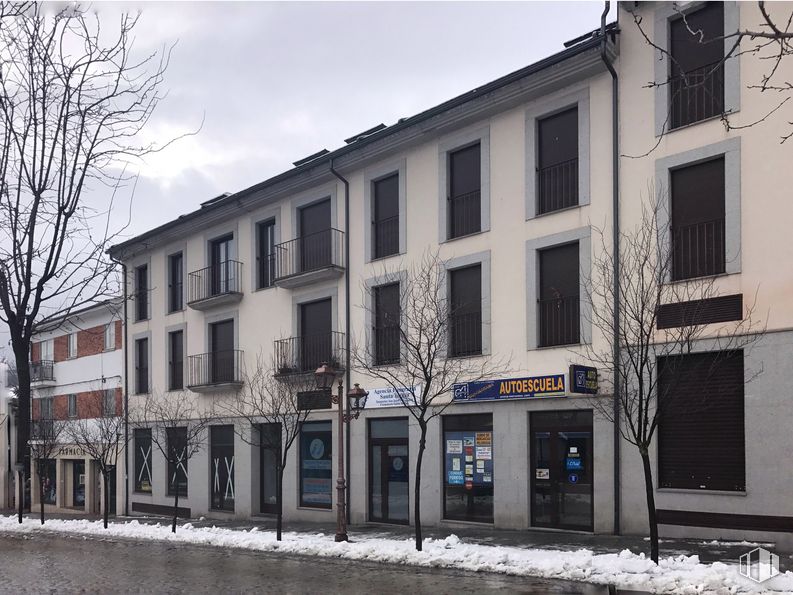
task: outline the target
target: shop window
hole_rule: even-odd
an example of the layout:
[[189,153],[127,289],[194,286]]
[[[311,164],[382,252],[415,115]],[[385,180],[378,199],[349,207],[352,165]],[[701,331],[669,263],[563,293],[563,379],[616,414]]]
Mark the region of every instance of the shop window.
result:
[[135,429],[133,434],[134,442],[134,491],[141,493],[152,493],[152,440],[151,429]]
[[53,459],[45,459],[43,462],[39,463],[39,471],[43,479],[43,504],[56,505],[57,486],[57,461]]
[[408,418],[399,418],[395,419],[369,419],[369,515],[371,521],[404,524],[409,523],[409,471]]
[[494,479],[493,423],[491,413],[477,415],[452,415],[443,417],[444,445],[444,519],[490,523],[493,523]]
[[332,426],[329,422],[307,422],[302,425],[300,440],[300,506],[331,509],[332,505]]
[[260,512],[265,513],[277,513],[278,495],[278,464],[282,454],[282,437],[280,424],[274,423],[259,424],[260,442]]
[[235,458],[234,453],[234,428],[230,425],[224,426],[211,426],[210,431],[210,475],[212,488],[211,493],[211,508],[217,510],[234,511],[235,498],[234,471]]
[[179,497],[186,497],[188,494],[188,472],[187,443],[187,428],[183,427],[167,428],[166,433],[168,459],[167,472],[167,485],[168,485],[167,496],[174,496],[178,491]]

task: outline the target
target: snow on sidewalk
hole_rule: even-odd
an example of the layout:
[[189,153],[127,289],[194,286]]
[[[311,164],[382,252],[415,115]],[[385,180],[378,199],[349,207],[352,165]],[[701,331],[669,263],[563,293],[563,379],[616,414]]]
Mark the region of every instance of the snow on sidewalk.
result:
[[682,594],[793,593],[793,573],[787,571],[760,585],[740,576],[736,566],[720,563],[702,564],[696,555],[665,558],[657,566],[642,555],[637,555],[625,550],[618,554],[594,554],[591,550],[561,551],[485,545],[464,543],[454,534],[444,539],[425,539],[423,552],[415,551],[413,540],[352,536],[354,541],[347,543],[335,543],[331,534],[285,533],[283,541],[277,542],[273,531],[261,531],[254,527],[248,531],[212,527],[197,528],[188,523],[179,527],[176,534],[171,533],[169,525],[150,525],[137,522],[113,523],[106,530],[100,521],[78,520],[47,520],[43,528],[36,519],[26,518],[20,526],[15,516],[0,516],[0,537],[3,532],[21,534],[53,533],[103,537],[117,537],[144,541],[151,540],[314,556],[320,556],[396,564],[478,571],[581,581],[656,592]]

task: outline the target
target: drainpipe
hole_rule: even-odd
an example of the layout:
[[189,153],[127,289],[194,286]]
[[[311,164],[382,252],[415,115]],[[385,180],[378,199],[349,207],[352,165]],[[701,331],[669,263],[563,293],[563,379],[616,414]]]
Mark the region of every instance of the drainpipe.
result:
[[129,516],[129,483],[128,479],[129,463],[129,429],[128,386],[128,305],[127,278],[127,268],[125,264],[110,256],[111,260],[115,263],[120,265],[122,269],[123,285],[123,322],[122,326],[123,334],[123,343],[122,348],[124,387],[123,385],[124,408],[124,516]]
[[613,236],[612,240],[613,260],[613,293],[614,297],[613,314],[613,357],[614,365],[613,412],[614,454],[613,458],[614,476],[614,517],[613,530],[614,534],[620,535],[621,495],[620,471],[621,467],[620,452],[620,383],[617,371],[620,360],[619,328],[620,320],[620,295],[619,291],[620,259],[619,241],[620,237],[619,214],[619,141],[618,98],[619,84],[618,75],[607,55],[606,20],[611,3],[607,0],[601,18],[601,57],[612,78],[612,186],[613,190],[612,203],[612,224]]
[[[346,386],[349,391],[351,387],[350,352],[351,340],[350,336],[351,328],[350,317],[351,313],[349,264],[350,246],[350,226],[349,181],[335,170],[331,158],[330,163],[330,172],[344,184],[344,223],[345,227],[344,246],[345,278],[345,356]],[[350,453],[351,447],[350,424],[348,424],[345,438],[346,444],[345,462],[346,500],[346,520],[349,525],[351,514],[350,510],[351,496],[350,469]]]

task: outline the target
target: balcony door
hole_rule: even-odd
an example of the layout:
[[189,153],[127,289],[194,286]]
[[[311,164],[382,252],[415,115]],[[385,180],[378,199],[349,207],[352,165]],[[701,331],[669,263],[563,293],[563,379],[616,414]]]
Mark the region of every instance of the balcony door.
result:
[[301,371],[314,371],[322,362],[327,361],[338,367],[340,362],[331,362],[332,354],[332,300],[329,298],[300,305],[300,365]]
[[234,380],[235,373],[234,366],[234,320],[224,320],[210,325],[211,357],[211,382],[215,383],[230,382]]
[[233,290],[232,270],[230,261],[232,257],[232,247],[233,235],[227,235],[212,241],[210,245],[211,287],[211,295],[221,295]]
[[329,198],[299,209],[300,263],[299,272],[305,272],[328,266],[332,263],[331,244],[331,201]]

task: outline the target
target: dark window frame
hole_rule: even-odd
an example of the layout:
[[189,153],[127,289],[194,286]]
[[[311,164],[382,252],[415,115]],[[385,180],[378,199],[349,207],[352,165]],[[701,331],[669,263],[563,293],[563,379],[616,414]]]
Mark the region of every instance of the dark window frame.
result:
[[184,310],[184,253],[180,251],[168,256],[168,314]]
[[[214,425],[209,428],[210,502],[210,510],[234,512],[236,496],[235,471],[235,434],[233,425]],[[224,457],[222,464],[215,461],[216,455]],[[229,481],[231,488],[231,499],[227,498]],[[216,476],[218,481],[218,492],[215,491],[215,480]],[[232,454],[230,467],[227,458],[228,453]]]
[[[398,364],[401,360],[401,285],[400,280],[372,287],[373,316],[372,325],[372,341],[374,365],[391,365]],[[386,296],[384,292],[396,290],[396,313],[390,312],[383,312],[386,301],[393,301],[393,296]]]
[[[135,449],[134,460],[134,470],[135,474],[133,491],[136,493],[151,494],[153,490],[152,482],[153,478],[152,468],[153,464],[153,453],[152,430],[149,428],[138,428],[133,430],[133,441]],[[142,478],[144,466],[147,471],[149,490],[143,489],[143,485]],[[140,447],[141,444],[149,446],[143,450]]]
[[[331,510],[333,505],[333,463],[334,459],[333,448],[333,429],[331,420],[318,420],[310,422],[304,422],[301,427],[299,445],[299,461],[300,467],[298,471],[299,479],[299,496],[298,498],[299,506],[303,508],[311,508],[327,510]],[[304,483],[305,479],[315,479],[304,475],[305,452],[303,438],[306,433],[316,434],[319,438],[320,433],[327,436],[326,447],[329,450],[330,456],[325,458],[325,453],[320,457],[314,460],[326,460],[330,463],[330,467],[328,471],[328,496],[329,500],[327,505],[314,502],[307,502],[304,498]],[[317,428],[315,431],[309,428]]]
[[[150,370],[149,363],[149,341],[148,337],[143,337],[135,340],[135,394],[147,394],[150,388],[149,375]],[[145,365],[142,364],[143,355],[145,355]]]
[[[376,260],[399,254],[400,250],[400,227],[402,223],[400,215],[400,185],[402,181],[398,170],[371,180],[372,260]],[[388,184],[395,184],[395,188],[389,188]],[[383,217],[383,211],[388,212]],[[396,214],[389,214],[395,211]]]
[[149,296],[149,271],[148,263],[135,267],[135,310],[136,322],[147,320],[149,319],[149,306],[148,302]]
[[[483,184],[481,167],[482,163],[482,139],[455,148],[446,152],[447,188],[447,207],[446,240],[453,240],[482,232],[482,188]],[[477,151],[476,167],[465,167],[463,163],[459,164],[462,171],[475,172],[474,177],[478,178],[478,188],[474,188],[477,184],[464,180],[464,174],[456,175],[457,158],[463,161],[466,155],[474,149]],[[470,186],[474,189],[458,188],[456,186]]]
[[72,393],[67,395],[67,417],[72,418],[77,418],[79,413],[78,408],[78,401],[77,394]]
[[[580,176],[579,172],[580,158],[579,135],[579,105],[575,104],[537,118],[536,149],[536,214],[541,215],[579,206],[580,202],[579,189]],[[560,143],[554,146],[546,142],[546,136],[555,133],[561,135],[571,132],[562,127],[568,123],[563,119],[573,114],[574,127],[570,138],[564,141],[572,143],[574,147],[572,150]],[[546,153],[544,147],[550,150]],[[558,153],[564,154],[562,158]]]
[[[188,497],[189,479],[189,460],[187,456],[187,428],[183,426],[166,428],[166,451],[168,454],[167,460],[166,483],[167,487],[166,496],[175,496],[177,490],[179,493],[179,497]],[[176,492],[174,489],[171,479],[176,471]],[[179,454],[180,446],[182,451],[181,459]],[[179,480],[183,477],[183,481]]]
[[[184,350],[184,329],[180,329],[168,332],[168,390],[172,391],[177,390],[181,390],[185,388],[184,379],[185,359]],[[181,343],[179,347],[179,360],[175,360],[175,340],[178,335]]]
[[276,218],[272,217],[256,223],[256,260],[257,264],[256,279],[256,289],[266,289],[274,286],[277,273],[276,268],[275,238],[276,222]]
[[[542,348],[581,344],[581,305],[580,301],[581,287],[580,254],[580,239],[572,242],[545,247],[537,251],[538,280],[537,303],[537,347]],[[552,259],[554,254],[558,255],[566,252],[575,253],[575,266],[560,276],[575,275],[575,282],[570,278],[562,279],[568,287],[556,287],[544,272],[545,268],[551,268],[556,274],[564,270],[559,267],[553,267],[543,261]],[[568,259],[559,259],[566,263]]]
[[[484,352],[483,341],[484,337],[483,326],[483,293],[482,289],[483,263],[477,262],[469,265],[453,268],[448,271],[448,301],[449,309],[448,332],[448,357],[472,357],[481,356]],[[478,283],[466,283],[462,276],[473,272],[478,269]],[[457,287],[466,288],[472,292],[470,295],[460,295]]]

